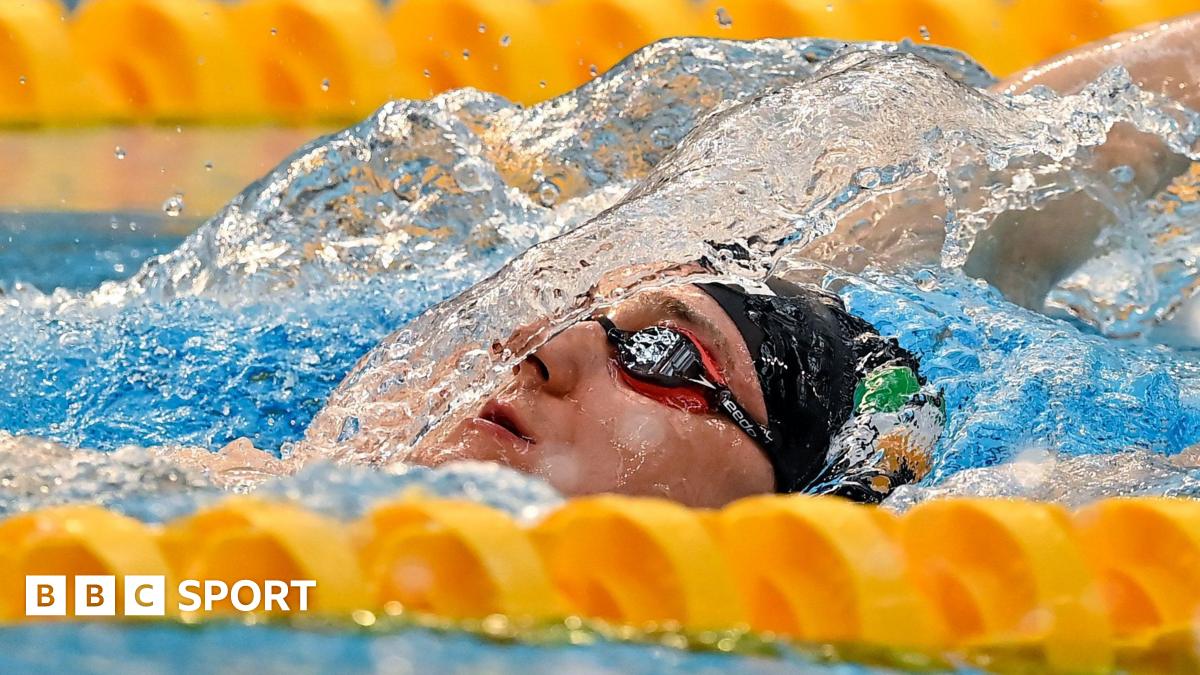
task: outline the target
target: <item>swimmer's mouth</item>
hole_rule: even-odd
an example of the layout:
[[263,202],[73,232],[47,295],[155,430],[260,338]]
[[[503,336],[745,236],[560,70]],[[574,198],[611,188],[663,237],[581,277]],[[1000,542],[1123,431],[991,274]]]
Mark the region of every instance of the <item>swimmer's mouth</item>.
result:
[[484,406],[478,416],[479,418],[499,426],[519,439],[531,444],[536,442],[520,425],[512,408],[507,405],[493,401]]

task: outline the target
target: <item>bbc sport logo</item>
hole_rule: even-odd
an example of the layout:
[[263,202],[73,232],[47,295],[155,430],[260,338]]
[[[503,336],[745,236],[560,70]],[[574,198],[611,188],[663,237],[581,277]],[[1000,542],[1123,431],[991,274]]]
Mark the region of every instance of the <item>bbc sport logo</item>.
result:
[[[316,580],[240,580],[230,584],[221,580],[202,580],[189,579],[178,582],[178,613],[211,612],[216,604],[226,600],[239,612],[270,611],[308,611],[309,591],[316,587]],[[73,617],[117,616],[117,578],[112,575],[75,575],[73,579]],[[166,616],[167,582],[163,575],[127,575],[122,578],[123,594],[123,616]],[[26,616],[68,616],[68,585],[66,575],[30,575],[25,577]]]

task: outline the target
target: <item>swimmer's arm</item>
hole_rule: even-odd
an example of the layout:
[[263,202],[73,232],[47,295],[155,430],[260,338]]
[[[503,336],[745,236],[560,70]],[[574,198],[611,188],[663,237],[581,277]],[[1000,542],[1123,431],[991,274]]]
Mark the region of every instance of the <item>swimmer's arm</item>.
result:
[[1063,53],[1047,61],[1014,74],[993,87],[994,91],[1013,94],[1022,93],[1039,84],[1060,93],[1074,93],[1114,65],[1122,65],[1128,70],[1135,84],[1141,89],[1166,96],[1194,109],[1200,104],[1200,90],[1197,85],[1200,74],[1200,13],[1173,20],[1146,25],[1093,42]]
[[[1116,219],[1110,209],[1086,194],[1076,193],[1045,202],[1038,210],[1006,211],[978,235],[964,270],[970,275],[986,280],[1017,303],[1040,310],[1047,292],[1059,281],[1096,254],[1096,236]],[[1076,93],[1112,66],[1123,65],[1142,89],[1167,96],[1190,108],[1200,110],[1200,14],[1123,33],[1083,46],[1016,74],[992,87],[995,93],[1019,94],[1041,84],[1061,94]],[[803,255],[851,270],[896,264],[936,264],[945,228],[927,199],[910,199],[909,194],[931,194],[935,186],[919,185],[902,193],[878,197],[842,219],[834,235],[820,238],[804,249]],[[1134,170],[1133,183],[1121,198],[1125,203],[1141,202],[1162,190],[1170,179],[1185,172],[1187,161],[1170,152],[1156,137],[1140,133],[1128,125],[1116,125],[1095,155],[1094,169],[1098,174],[1125,164]]]
[[[1045,86],[1060,94],[1075,94],[1107,70],[1118,65],[1125,67],[1135,84],[1142,90],[1168,98],[1192,110],[1200,111],[1200,13],[1171,21],[1144,26],[1088,44],[1018,73],[992,87],[994,91],[1011,94],[1022,93],[1035,86]],[[1160,191],[1170,179],[1180,174],[1187,165],[1187,160],[1174,154],[1156,137],[1141,133],[1127,125],[1117,125],[1111,130],[1107,141],[1097,152],[1097,169],[1106,170],[1124,165],[1134,169],[1134,186],[1144,199]]]
[[[1039,309],[1049,288],[1095,254],[1095,241],[1100,232],[1115,221],[1113,212],[1082,192],[1052,201],[1037,211],[1007,212],[979,237],[965,271],[974,276],[985,278],[1019,303]],[[993,87],[994,92],[1021,93],[1041,84],[1061,94],[1075,93],[1114,65],[1124,65],[1137,85],[1144,90],[1166,96],[1194,110],[1200,110],[1200,14],[1146,26],[1080,47],[1015,75]],[[1164,189],[1169,181],[1186,170],[1187,160],[1171,152],[1159,139],[1123,124],[1113,127],[1105,144],[1096,151],[1095,170],[1100,173],[1124,165],[1135,170],[1128,201],[1141,202]]]

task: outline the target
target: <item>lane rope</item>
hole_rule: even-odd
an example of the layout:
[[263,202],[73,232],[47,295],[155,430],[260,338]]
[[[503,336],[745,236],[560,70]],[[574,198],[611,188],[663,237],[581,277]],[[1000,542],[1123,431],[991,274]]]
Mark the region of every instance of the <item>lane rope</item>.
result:
[[[315,580],[307,610],[273,608],[271,616],[340,619],[408,613],[458,621],[552,622],[578,617],[635,630],[750,631],[812,643],[864,645],[928,654],[1006,654],[1067,671],[1100,671],[1173,643],[1192,649],[1200,606],[1200,501],[1164,498],[1112,498],[1071,513],[1056,505],[1016,500],[951,499],[928,501],[901,515],[831,497],[767,495],[740,500],[718,511],[691,509],[660,499],[601,496],[573,499],[536,524],[521,524],[499,511],[471,502],[405,496],[379,505],[355,522],[341,522],[289,504],[239,495],[165,525],[151,525],[90,505],[54,507],[14,516],[0,522],[0,623],[42,620],[25,616],[25,575],[162,575],[172,607],[176,583],[185,580]],[[203,612],[166,611],[165,619],[192,622],[234,617],[240,612],[227,597]]]
[[1200,10],[1200,0],[912,0],[660,0],[402,0],[386,6],[375,0],[86,0],[72,12],[56,0],[0,2],[0,126],[158,122],[341,124],[360,120],[389,99],[427,97],[452,88],[472,86],[528,105],[564,93],[600,74],[632,51],[663,37],[692,36],[745,39],[806,36],[851,40],[923,40],[965,51],[1001,77],[1070,48],[1134,26]]

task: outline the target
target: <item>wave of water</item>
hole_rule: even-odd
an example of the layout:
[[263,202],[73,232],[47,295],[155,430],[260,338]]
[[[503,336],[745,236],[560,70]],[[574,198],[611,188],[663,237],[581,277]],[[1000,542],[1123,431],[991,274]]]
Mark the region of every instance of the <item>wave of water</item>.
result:
[[[832,61],[813,79],[774,90],[709,116],[619,202],[583,226],[527,251],[489,280],[430,310],[372,350],[347,377],[309,429],[307,441],[325,451],[372,463],[404,457],[440,420],[472,407],[536,342],[637,285],[662,282],[695,272],[763,278],[782,261],[843,265],[846,253],[859,253],[900,280],[906,267],[930,259],[949,272],[962,269],[975,238],[997,215],[1071,192],[1042,189],[1049,183],[1069,179],[1095,190],[1116,179],[1109,173],[1087,175],[1088,160],[1115,123],[1129,124],[1157,136],[1181,153],[1190,151],[1194,129],[1191,116],[1138,91],[1121,71],[1110,72],[1076,96],[1060,97],[1042,93],[1012,99],[987,95],[916,56],[855,53]],[[1065,428],[1092,423],[1072,416],[1095,411],[1100,402],[1073,399],[1056,425]],[[1083,336],[1069,338],[1055,358],[1069,360],[1085,357],[1075,345],[1088,343]],[[516,329],[542,322],[548,326],[531,341],[512,343]],[[965,316],[952,297],[934,316]],[[1192,408],[1184,406],[1180,423],[1195,440]],[[605,277],[610,271],[629,265],[643,266],[620,280]],[[871,237],[888,231],[901,241],[880,247]],[[1012,316],[998,295],[986,309]],[[1032,315],[1022,330],[1033,333],[1040,318]],[[946,455],[956,452],[953,434],[943,444]],[[1163,450],[1181,449],[1175,437]],[[985,411],[1012,417],[1012,409]],[[1009,435],[1003,441],[1013,445],[1023,439]]]
[[[80,293],[7,286],[0,308],[0,429],[82,448],[165,445],[216,448],[241,435],[278,454],[303,450],[376,464],[402,456],[432,428],[483,397],[512,363],[560,324],[637,286],[716,272],[760,278],[770,272],[821,282],[841,293],[851,307],[922,356],[932,380],[948,392],[949,422],[929,484],[950,480],[960,472],[1003,463],[1030,447],[1053,448],[1066,457],[1137,449],[1167,457],[1200,440],[1200,382],[1192,354],[1142,339],[1118,341],[1101,334],[1145,334],[1182,307],[1195,279],[1195,211],[1188,202],[1166,209],[1159,185],[1143,197],[1129,167],[1101,167],[1098,158],[1114,124],[1134,127],[1183,156],[1190,155],[1197,129],[1193,114],[1139,91],[1121,71],[1110,72],[1072,97],[1040,92],[1006,98],[982,91],[993,80],[973,62],[951,52],[906,44],[851,45],[815,40],[732,42],[674,39],[649,47],[577,92],[526,110],[474,90],[390,104],[357,127],[314,142],[250,188],[173,252],[153,260],[130,279]],[[982,242],[1014,214],[1049,210],[1056,201],[1081,195],[1113,214],[1095,259],[1051,289],[1048,305],[1070,321],[1022,308],[968,273]],[[70,450],[44,470],[27,473],[70,489],[44,491],[26,480],[4,500],[6,510],[106,493],[138,512],[159,491],[206,492],[203,476],[172,480],[155,469],[143,485],[135,477],[155,453],[86,454],[82,474]],[[27,470],[35,441],[8,438],[4,466],[15,476]],[[531,341],[511,342],[515,328],[546,317],[546,329]],[[620,279],[608,273],[631,262],[646,265]],[[451,302],[426,309],[500,269]],[[1150,260],[1153,275],[1124,272]],[[326,466],[323,480],[345,470]]]

